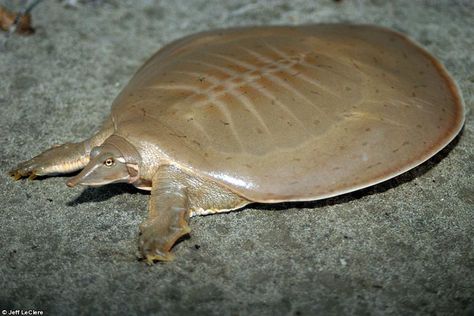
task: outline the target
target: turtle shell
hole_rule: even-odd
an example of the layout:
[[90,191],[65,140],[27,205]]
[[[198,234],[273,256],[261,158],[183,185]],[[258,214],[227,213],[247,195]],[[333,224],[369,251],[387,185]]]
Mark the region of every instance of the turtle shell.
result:
[[420,164],[435,154],[452,140],[462,128],[464,117],[464,105],[456,84],[441,64],[426,51],[399,33],[383,28],[365,25],[324,24],[320,25],[239,28],[206,32],[184,38],[164,47],[142,66],[114,102],[112,113],[117,132],[137,146],[148,169],[164,163],[176,164],[191,173],[211,179],[252,201],[269,202],[314,200],[333,196],[363,188],[391,178]]

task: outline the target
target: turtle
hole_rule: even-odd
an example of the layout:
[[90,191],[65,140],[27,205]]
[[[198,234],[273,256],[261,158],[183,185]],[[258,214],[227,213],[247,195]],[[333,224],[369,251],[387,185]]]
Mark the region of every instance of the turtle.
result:
[[401,33],[380,26],[344,24],[312,24],[314,25],[240,27],[202,32],[179,39],[163,47],[143,64],[113,102],[111,112],[97,133],[84,141],[56,146],[17,166],[10,173],[15,179],[81,171],[66,182],[68,186],[83,185],[95,187],[118,182],[129,183],[140,189],[151,191],[147,217],[139,228],[138,246],[141,257],[149,263],[174,260],[172,247],[182,237],[190,233],[189,221],[192,216],[239,210],[249,203],[273,203],[324,199],[368,187],[396,176],[426,161],[453,140],[463,127],[465,107],[458,87],[443,65],[422,47]]

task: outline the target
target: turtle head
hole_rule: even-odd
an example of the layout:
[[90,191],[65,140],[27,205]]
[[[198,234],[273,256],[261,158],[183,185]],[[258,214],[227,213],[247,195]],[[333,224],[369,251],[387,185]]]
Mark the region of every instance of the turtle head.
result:
[[139,155],[135,148],[128,141],[121,137],[113,135],[106,140],[101,146],[95,147],[90,151],[90,161],[79,174],[71,178],[67,182],[68,186],[72,187],[78,184],[90,186],[100,186],[111,183],[116,183],[121,182],[132,183],[139,179],[139,171],[138,167]]

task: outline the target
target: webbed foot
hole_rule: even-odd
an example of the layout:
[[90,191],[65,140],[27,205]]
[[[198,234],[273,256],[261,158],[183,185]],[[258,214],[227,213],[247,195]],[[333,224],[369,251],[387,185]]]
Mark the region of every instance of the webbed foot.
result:
[[187,224],[187,223],[182,227],[171,226],[167,223],[159,220],[161,218],[153,218],[155,219],[145,221],[140,227],[139,246],[141,254],[148,264],[151,264],[155,261],[163,261],[167,262],[175,260],[175,255],[171,253],[171,249],[178,239],[185,235],[189,234],[191,230]]
[[142,256],[149,265],[156,261],[172,261],[175,257],[170,251],[174,244],[183,236],[191,232],[188,223],[190,212],[188,208],[188,197],[186,188],[186,184],[182,182],[180,170],[171,166],[162,166],[154,176],[152,182],[152,188],[149,205],[149,212],[148,219],[143,222],[140,226],[139,248]]
[[89,159],[88,155],[85,150],[83,143],[67,143],[62,145],[56,146],[49,149],[29,160],[21,163],[7,173],[16,180],[25,177],[33,180],[37,176],[47,175],[71,172],[82,169]]

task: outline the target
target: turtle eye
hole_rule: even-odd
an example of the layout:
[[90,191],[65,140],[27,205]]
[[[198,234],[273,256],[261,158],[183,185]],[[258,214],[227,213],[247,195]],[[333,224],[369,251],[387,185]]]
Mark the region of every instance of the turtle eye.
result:
[[104,165],[108,167],[112,166],[114,163],[114,162],[113,158],[108,158],[104,161]]

